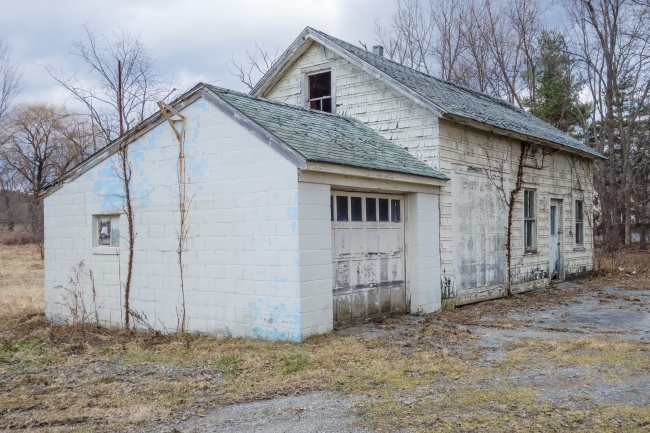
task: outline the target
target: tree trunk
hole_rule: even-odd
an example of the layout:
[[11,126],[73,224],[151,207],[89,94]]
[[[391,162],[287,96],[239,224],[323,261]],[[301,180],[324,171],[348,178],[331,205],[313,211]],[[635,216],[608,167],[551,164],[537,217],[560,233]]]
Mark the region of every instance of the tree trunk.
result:
[[638,247],[642,250],[646,250],[647,249],[646,232],[646,224],[644,223],[640,225],[640,247]]

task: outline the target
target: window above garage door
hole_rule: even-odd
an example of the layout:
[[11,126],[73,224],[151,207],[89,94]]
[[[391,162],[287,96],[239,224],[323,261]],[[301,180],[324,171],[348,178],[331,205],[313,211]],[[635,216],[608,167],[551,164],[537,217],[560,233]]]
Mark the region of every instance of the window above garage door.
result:
[[339,223],[363,222],[374,223],[403,223],[403,203],[402,196],[398,195],[392,195],[337,191],[333,191],[331,197],[331,221]]

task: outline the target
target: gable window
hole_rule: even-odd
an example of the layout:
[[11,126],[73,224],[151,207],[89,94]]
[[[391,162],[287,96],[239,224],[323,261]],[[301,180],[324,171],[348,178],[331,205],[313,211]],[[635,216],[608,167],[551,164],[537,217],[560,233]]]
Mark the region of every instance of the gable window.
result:
[[524,240],[525,252],[534,252],[536,249],[537,232],[536,223],[535,190],[524,190]]
[[308,79],[308,108],[331,113],[332,111],[332,99],[331,76],[331,71],[329,71],[306,76]]
[[576,246],[580,247],[584,247],[584,235],[583,212],[583,201],[577,200],[575,202],[575,240]]
[[97,245],[102,246],[119,246],[120,239],[119,216],[96,216],[96,227]]

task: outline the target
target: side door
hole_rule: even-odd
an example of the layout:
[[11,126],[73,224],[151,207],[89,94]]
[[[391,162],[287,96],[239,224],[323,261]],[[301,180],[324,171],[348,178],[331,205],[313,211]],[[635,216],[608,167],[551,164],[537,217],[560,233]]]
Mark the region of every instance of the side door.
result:
[[549,217],[550,218],[549,225],[549,276],[551,280],[558,280],[562,279],[563,271],[562,236],[562,201],[557,199],[551,199]]

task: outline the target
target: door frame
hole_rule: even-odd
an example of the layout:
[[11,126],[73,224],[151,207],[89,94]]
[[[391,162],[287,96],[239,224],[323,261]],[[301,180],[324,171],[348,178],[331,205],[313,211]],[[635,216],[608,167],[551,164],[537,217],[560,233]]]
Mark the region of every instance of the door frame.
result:
[[[335,197],[338,195],[343,195],[351,197],[357,194],[365,199],[362,202],[362,221],[355,222],[351,220],[351,206],[348,206],[348,221],[337,221],[337,205],[335,199],[331,201],[331,212],[330,227],[353,228],[357,225],[362,228],[367,224],[366,217],[366,202],[365,197],[396,199],[400,199],[400,223],[402,226],[402,242],[403,246],[402,259],[402,271],[404,279],[404,296],[405,314],[410,314],[410,270],[408,233],[409,229],[408,201],[409,193],[405,192],[380,191],[362,188],[345,188],[330,186],[330,197]],[[378,227],[389,227],[396,223],[391,221],[383,222],[378,221],[379,216],[377,213],[377,221]],[[346,326],[353,323],[339,323],[339,325]],[[332,249],[335,241],[332,237]],[[392,211],[389,206],[390,215],[392,215]]]
[[[565,280],[565,263],[564,226],[564,198],[551,196],[549,200],[549,210],[548,214],[549,228],[549,265],[550,267],[550,230],[551,206],[553,206],[556,201],[558,208],[556,211],[556,228],[558,239],[558,259],[560,263],[560,268],[557,279],[554,281],[561,282]],[[549,268],[549,281],[551,281],[551,269]]]

